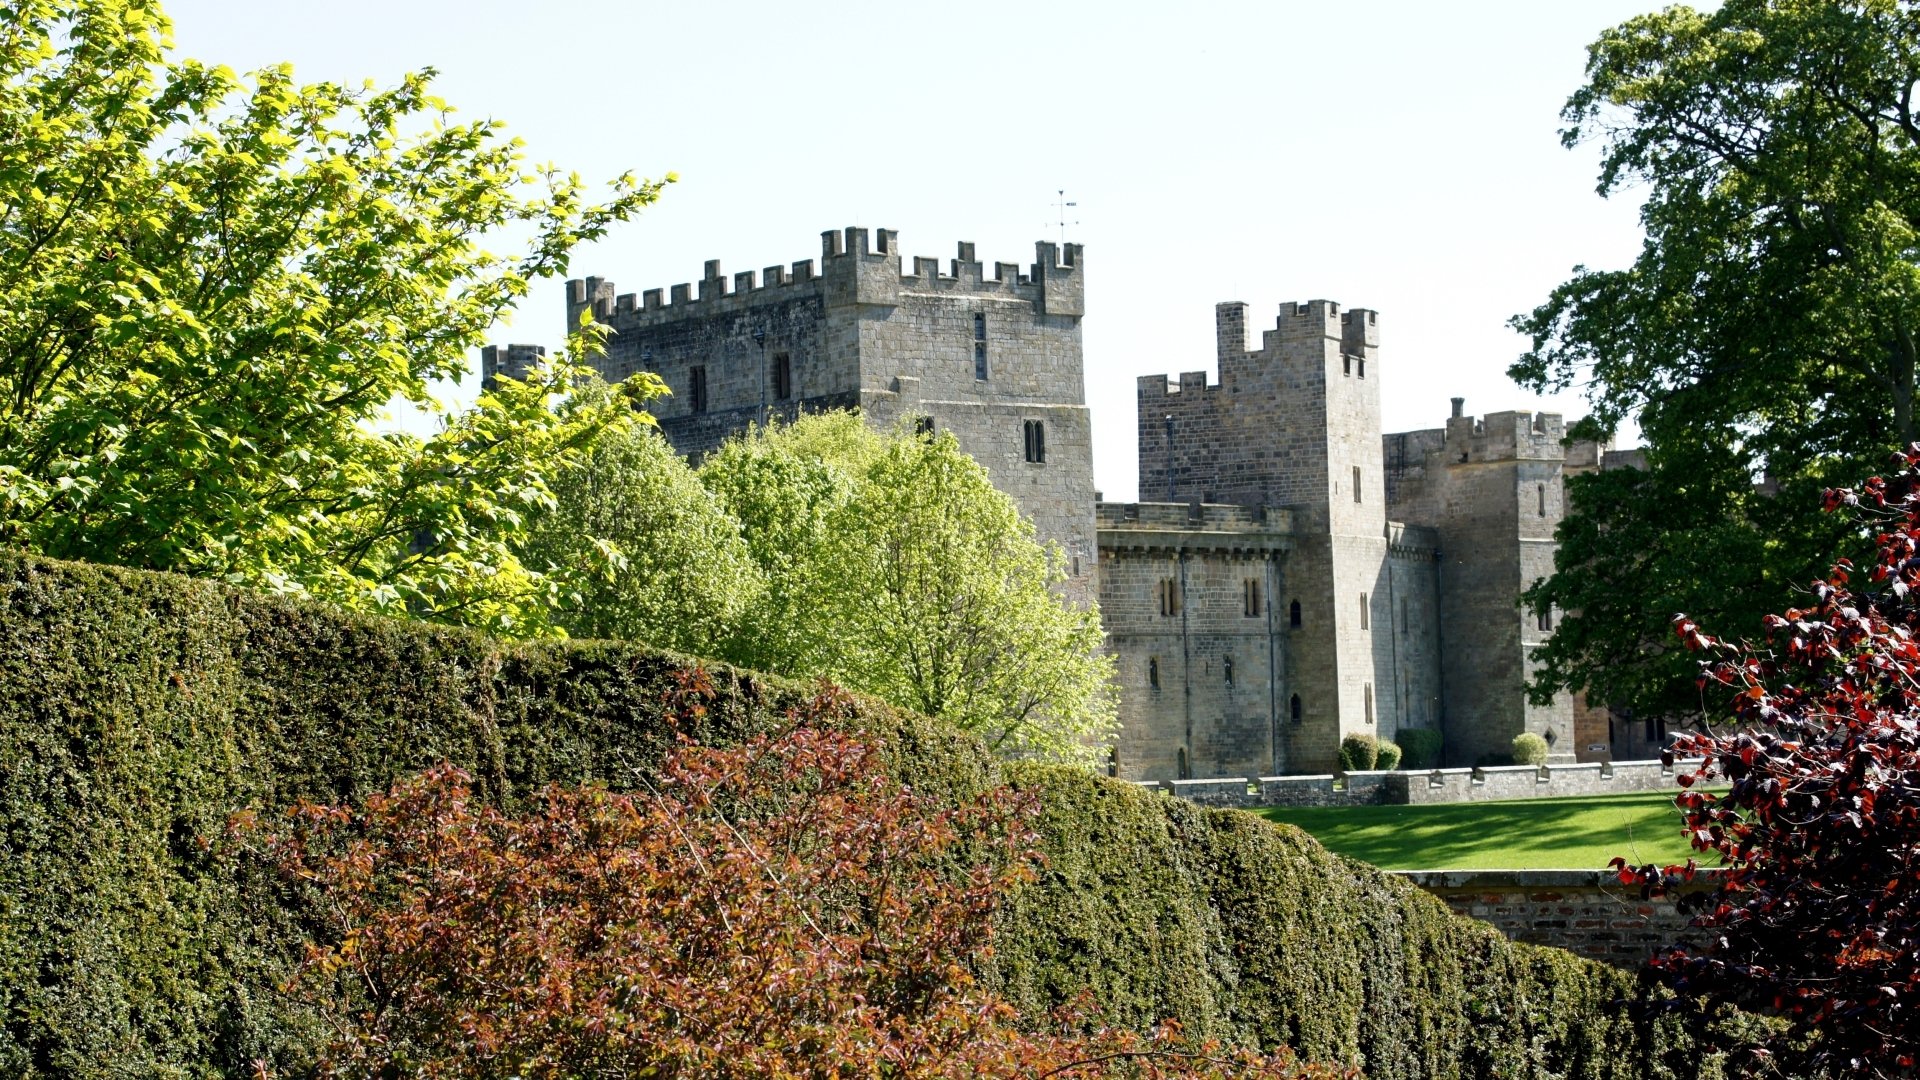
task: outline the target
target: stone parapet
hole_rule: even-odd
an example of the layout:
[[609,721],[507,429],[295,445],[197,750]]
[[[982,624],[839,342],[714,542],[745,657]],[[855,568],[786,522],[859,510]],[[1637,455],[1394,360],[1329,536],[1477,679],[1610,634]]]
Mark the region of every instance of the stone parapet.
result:
[[[1630,968],[1639,966],[1655,951],[1690,937],[1690,917],[1678,912],[1672,899],[1648,900],[1637,887],[1622,886],[1611,871],[1581,870],[1484,870],[1480,871],[1405,871],[1395,875],[1438,897],[1457,914],[1487,922],[1515,941],[1563,948],[1583,956]],[[1704,891],[1714,887],[1715,871],[1705,871],[1682,891]]]
[[1421,805],[1533,798],[1582,796],[1679,790],[1674,776],[1698,763],[1682,760],[1670,766],[1653,760],[1610,763],[1441,769],[1417,772],[1360,771],[1328,774],[1151,782],[1140,783],[1204,805],[1250,809],[1287,806]]

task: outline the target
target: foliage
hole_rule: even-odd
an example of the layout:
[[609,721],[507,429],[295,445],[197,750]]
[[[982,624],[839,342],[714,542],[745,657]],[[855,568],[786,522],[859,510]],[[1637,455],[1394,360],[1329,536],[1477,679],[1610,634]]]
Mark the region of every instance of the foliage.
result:
[[[0,556],[0,824],[9,856],[0,862],[0,1075],[31,1080],[141,1076],[252,1077],[254,1061],[300,1076],[332,1035],[312,1007],[278,991],[325,916],[274,877],[233,869],[201,848],[240,806],[270,813],[297,800],[357,805],[403,776],[445,760],[472,774],[477,799],[514,814],[550,782],[640,791],[676,743],[666,707],[688,661],[617,641],[503,643],[468,631],[345,614],[327,607],[173,576]],[[1003,900],[978,978],[1027,1017],[1043,1017],[1091,988],[1102,1024],[1139,1031],[1171,1017],[1194,1039],[1293,1048],[1307,1060],[1361,1066],[1373,1080],[1494,1074],[1524,1080],[1716,1076],[1676,1018],[1636,1019],[1618,1005],[1646,995],[1633,975],[1558,952],[1515,945],[1382,872],[1332,856],[1302,834],[1235,811],[1209,811],[1067,766],[996,760],[946,725],[858,698],[844,728],[872,739],[889,769],[921,795],[959,806],[1006,777],[1036,797],[1043,875]],[[704,746],[725,747],[786,727],[786,712],[812,693],[772,676],[712,669],[713,699],[677,729]]]
[[1382,770],[1391,771],[1399,768],[1403,755],[1402,748],[1394,742],[1382,740],[1378,743],[1375,768]]
[[[571,636],[641,640],[696,655],[716,655],[765,585],[735,522],[654,427],[627,422],[605,432],[582,455],[553,474],[554,508],[536,515],[517,554],[525,564],[538,568],[558,567],[578,587],[554,620]],[[600,411],[619,395],[597,379],[584,378],[573,386],[562,415]]]
[[1403,753],[1405,767],[1410,770],[1424,770],[1438,767],[1441,760],[1442,736],[1438,729],[1416,728],[1401,728],[1396,734],[1396,740]]
[[745,663],[767,663],[786,675],[826,677],[974,733],[999,753],[1092,763],[1102,758],[1115,723],[1116,708],[1097,610],[1068,603],[1053,588],[1064,580],[1059,552],[1042,547],[1010,498],[993,487],[984,469],[965,454],[950,434],[875,433],[851,413],[804,417],[789,427],[757,429],[708,458],[700,475],[738,520],[770,588],[766,610],[744,623],[726,658]]
[[1550,751],[1550,746],[1542,736],[1533,732],[1521,732],[1512,739],[1512,764],[1537,766],[1546,764]]
[[[283,65],[241,79],[228,69],[172,57],[168,22],[155,5],[137,0],[23,0],[0,13],[0,361],[0,543],[48,555],[186,572],[321,597],[348,607],[537,634],[555,583],[517,561],[505,539],[548,500],[545,470],[565,463],[613,416],[582,411],[564,421],[544,406],[564,368],[490,395],[430,440],[375,430],[390,401],[436,411],[428,381],[460,375],[469,353],[537,278],[565,271],[569,251],[656,200],[661,185],[621,176],[597,205],[579,180],[549,168],[531,171],[494,121],[455,122],[423,71],[385,90],[297,84]],[[481,246],[503,230],[528,237],[518,255],[503,258]]]
[[[869,741],[820,725],[848,709],[831,691],[793,712],[790,727],[722,750],[681,742],[640,794],[549,786],[519,815],[476,802],[466,773],[444,764],[368,800],[363,811],[301,803],[277,836],[255,819],[238,823],[238,835],[263,847],[288,880],[319,889],[332,922],[327,940],[310,948],[295,983],[342,1031],[320,1070],[327,1076],[550,1077],[641,1075],[659,1077],[877,1075],[908,1077],[1162,1076],[1167,1077],[1333,1077],[1333,1070],[1293,1068],[1290,1053],[1265,1056],[1182,1038],[1175,1023],[1143,1036],[1111,1029],[1027,1034],[1007,1005],[979,987],[968,966],[985,952],[997,898],[1035,874],[1030,808],[1002,787],[958,806],[915,793],[890,777]],[[677,696],[686,710],[710,697],[696,675]]]
[[[1692,618],[1678,616],[1674,625],[1685,648],[1708,657],[1700,665],[1702,686],[1727,701],[1728,728],[1682,734],[1672,754],[1703,759],[1679,780],[1690,789],[1678,797],[1693,848],[1718,855],[1725,874],[1700,909],[1695,924],[1708,931],[1700,948],[1674,948],[1654,964],[1687,1004],[1709,1008],[1730,1004],[1787,1018],[1789,1030],[1759,1047],[1772,1066],[1794,1075],[1823,1066],[1852,1075],[1912,1075],[1920,1047],[1912,1004],[1920,995],[1920,881],[1912,862],[1920,841],[1920,648],[1914,641],[1920,618],[1920,444],[1895,457],[1896,476],[1869,480],[1860,491],[1829,491],[1825,505],[1855,507],[1880,548],[1869,591],[1855,591],[1853,565],[1843,562],[1813,586],[1807,605],[1766,618],[1767,647],[1709,638]],[[1662,869],[1616,860],[1623,880],[1659,889],[1695,873],[1695,861]],[[1732,782],[1724,796],[1698,790],[1715,777]]]
[[1595,701],[1645,717],[1698,713],[1687,665],[1660,623],[1679,609],[1714,625],[1746,625],[1847,551],[1843,534],[1814,511],[1816,491],[1876,467],[1885,453],[1919,436],[1914,420],[1916,312],[1920,312],[1920,128],[1911,109],[1920,32],[1909,5],[1893,0],[1729,0],[1708,13],[1677,5],[1609,29],[1590,49],[1586,82],[1564,107],[1566,143],[1601,142],[1600,191],[1641,197],[1645,244],[1630,268],[1576,271],[1538,309],[1513,321],[1533,342],[1510,374],[1538,392],[1584,385],[1594,414],[1584,433],[1610,432],[1634,417],[1649,447],[1644,474],[1578,480],[1553,583],[1528,594],[1533,609],[1565,612],[1552,641],[1540,650],[1536,692],[1586,688]]
[[1376,766],[1379,754],[1379,739],[1370,733],[1351,733],[1342,738],[1338,751],[1338,763],[1342,772],[1373,770]]

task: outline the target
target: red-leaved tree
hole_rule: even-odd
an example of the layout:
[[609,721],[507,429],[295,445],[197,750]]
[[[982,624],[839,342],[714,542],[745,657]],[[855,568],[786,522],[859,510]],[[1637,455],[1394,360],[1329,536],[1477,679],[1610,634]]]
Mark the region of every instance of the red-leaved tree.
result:
[[[1788,1075],[1913,1076],[1920,1051],[1920,805],[1920,535],[1920,443],[1894,458],[1895,475],[1826,494],[1826,509],[1856,514],[1880,549],[1869,583],[1855,589],[1855,567],[1844,561],[1812,586],[1808,606],[1767,618],[1765,646],[1713,639],[1683,615],[1674,624],[1686,647],[1704,654],[1700,685],[1729,692],[1731,717],[1725,728],[1681,735],[1672,753],[1703,760],[1678,780],[1688,789],[1677,798],[1694,849],[1716,854],[1725,868],[1715,890],[1684,899],[1701,934],[1698,946],[1669,948],[1651,961],[1684,1006],[1708,1011],[1727,1004],[1786,1022],[1750,1047],[1755,1065]],[[1659,893],[1694,875],[1697,865],[1634,868],[1615,859],[1623,880]],[[1723,796],[1699,790],[1708,783],[1731,783]]]
[[[1089,1015],[1064,1013],[1026,1024],[971,974],[988,949],[995,898],[1031,877],[1036,863],[1028,803],[1001,789],[961,805],[942,805],[889,777],[873,745],[822,721],[845,706],[826,691],[779,732],[721,750],[682,741],[650,779],[635,777],[636,791],[551,787],[513,814],[476,800],[464,772],[443,764],[353,808],[299,805],[275,828],[254,819],[236,821],[234,834],[310,891],[331,926],[311,945],[293,983],[338,1031],[323,1070],[336,1077],[897,1077],[1333,1077],[1334,1071],[1184,1037],[1172,1023],[1148,1033],[1103,1029]],[[707,689],[697,682],[679,693],[681,709],[697,712]]]

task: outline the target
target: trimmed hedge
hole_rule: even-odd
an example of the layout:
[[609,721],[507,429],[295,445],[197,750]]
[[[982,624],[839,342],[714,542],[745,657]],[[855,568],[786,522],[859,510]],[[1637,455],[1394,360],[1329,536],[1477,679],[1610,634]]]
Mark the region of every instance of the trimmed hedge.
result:
[[[366,618],[173,576],[0,557],[0,821],[8,856],[0,867],[0,1076],[75,1077],[247,1077],[258,1059],[299,1075],[318,1036],[314,1019],[276,990],[306,935],[276,883],[205,851],[237,807],[280,807],[295,798],[356,799],[437,760],[469,768],[486,796],[509,801],[551,780],[630,780],[668,745],[661,698],[692,661],[630,645],[590,642],[512,645],[457,631]],[[979,746],[922,718],[867,704],[855,723],[886,743],[898,775],[919,789],[960,795],[1002,778],[1038,791],[1047,868],[1003,907],[989,979],[1025,1009],[1045,1009],[1092,987],[1111,1019],[1139,1025],[1174,1016],[1199,1033],[1293,1045],[1306,1058],[1361,1064],[1372,1078],[1699,1076],[1688,1040],[1672,1021],[1638,1022],[1621,1002],[1647,992],[1636,977],[1553,950],[1519,946],[1377,870],[1330,855],[1303,834],[1236,811],[1208,810],[1071,769],[1025,764],[999,769]],[[771,724],[804,687],[716,668],[720,698],[694,735],[723,742]]]

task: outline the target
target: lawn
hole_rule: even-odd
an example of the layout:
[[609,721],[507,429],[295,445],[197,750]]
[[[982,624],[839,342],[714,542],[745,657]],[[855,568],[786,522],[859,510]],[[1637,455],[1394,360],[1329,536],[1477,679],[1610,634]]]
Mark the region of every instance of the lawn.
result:
[[1310,808],[1275,807],[1254,811],[1270,820],[1296,825],[1336,852],[1391,870],[1472,869],[1600,869],[1617,855],[1636,863],[1682,863],[1691,853],[1680,833],[1679,811],[1672,805],[1672,794],[1658,792],[1588,797],[1566,797],[1435,805]]

